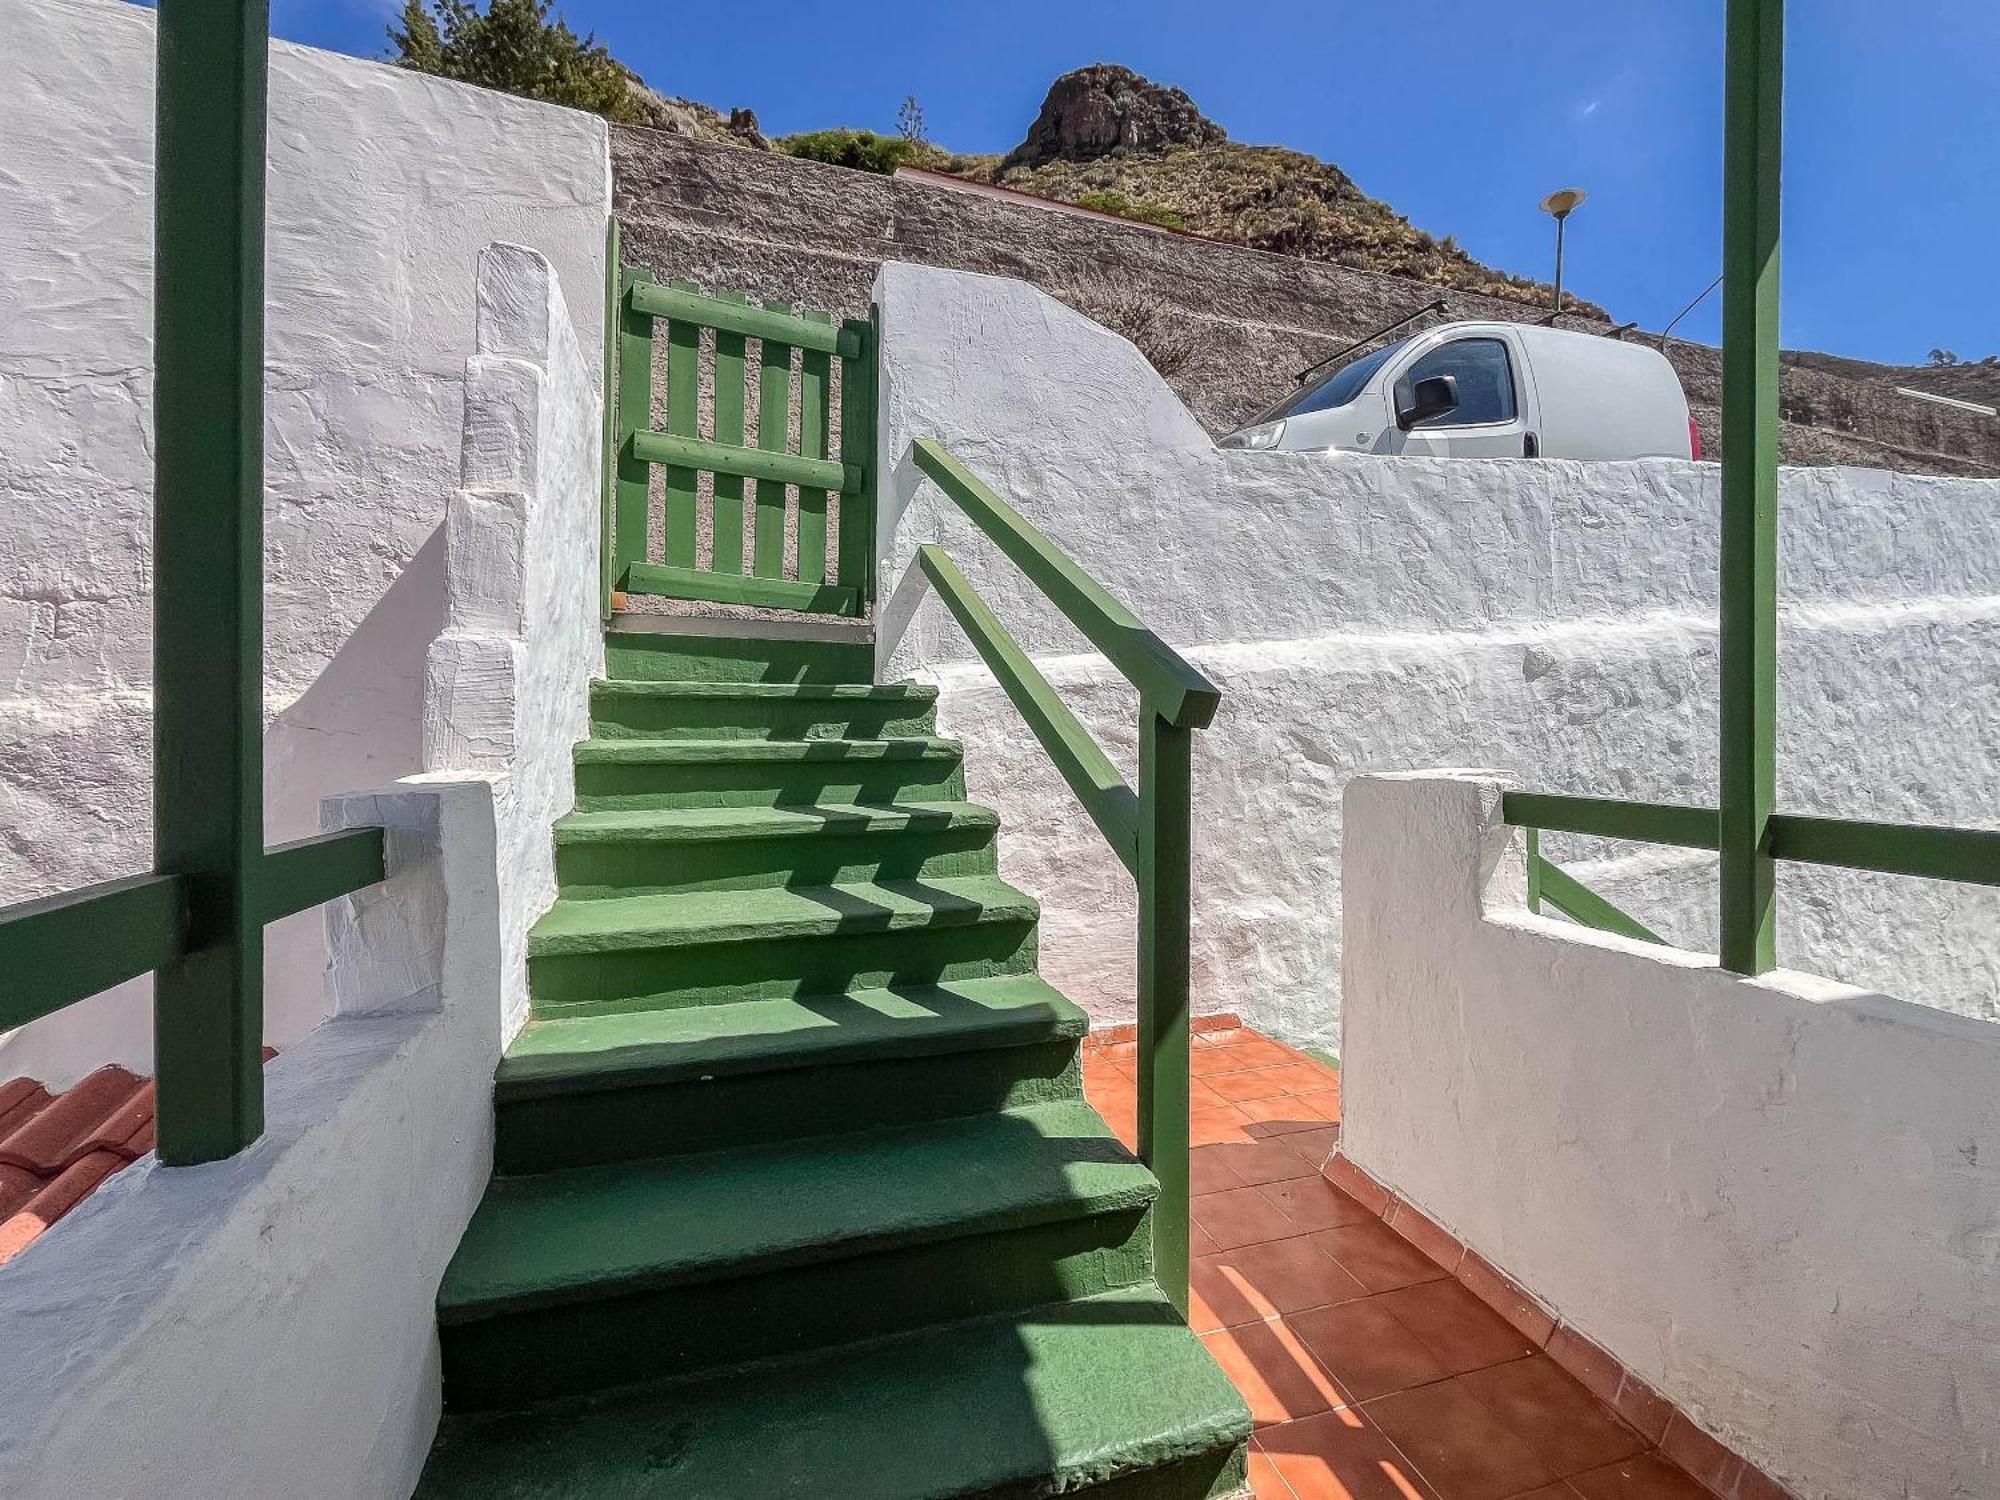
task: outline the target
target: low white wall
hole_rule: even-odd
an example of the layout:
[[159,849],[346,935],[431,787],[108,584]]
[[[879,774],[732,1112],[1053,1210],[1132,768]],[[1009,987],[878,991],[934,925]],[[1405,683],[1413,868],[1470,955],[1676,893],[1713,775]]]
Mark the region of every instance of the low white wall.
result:
[[501,906],[493,803],[502,780],[418,777],[328,804],[326,826],[385,825],[389,879],[328,909],[335,1014],[266,1066],[267,1134],[240,1156],[205,1166],[162,1169],[150,1155],[119,1174],[0,1272],[0,1493],[26,1500],[85,1494],[115,1500],[269,1500],[406,1500],[433,1438],[441,1400],[434,1304],[438,1282],[491,1172],[491,1073],[499,1052]]
[[[606,125],[600,118],[283,43],[272,48],[267,230],[266,837],[273,842],[313,832],[319,798],[444,763],[426,753],[427,648],[448,621],[445,520],[458,471],[467,356],[474,352],[476,258],[495,239],[534,245],[548,257],[575,321],[583,397],[596,401],[609,173]],[[149,862],[153,11],[119,0],[7,0],[0,60],[0,265],[0,698],[0,904],[135,872]],[[31,1073],[59,1087],[103,1060],[150,1070],[150,986],[142,980],[0,1040],[0,1076]],[[267,950],[268,1036],[283,1046],[322,1015],[320,920],[305,913],[271,928]]]
[[1470,773],[1356,779],[1346,793],[1342,1151],[1495,1263],[1731,1446],[1808,1500],[1989,1496],[2000,1492],[2000,1171],[2000,1026],[1789,971],[1743,980],[1696,958],[1528,914],[1518,854],[1497,814],[1499,783]]
[[[1218,451],[1132,345],[1016,281],[891,263],[877,277],[883,352],[879,671],[941,681],[941,724],[968,741],[971,790],[1004,813],[1003,867],[1045,902],[1044,970],[1101,1018],[1130,1016],[1133,937],[1130,880],[1075,813],[1067,792],[910,563],[919,542],[939,539],[1131,775],[1136,700],[1039,595],[907,462],[913,438],[936,437],[1225,690],[1216,725],[1196,737],[1195,998],[1200,1009],[1229,1009],[1296,1040],[1333,1040],[1339,1008],[1341,790],[1353,774],[1442,761],[1497,766],[1542,789],[1692,802],[1713,801],[1715,774],[1717,469],[1692,463],[1440,460]],[[1939,822],[1988,822],[2000,719],[1983,709],[2000,668],[2000,484],[1849,470],[1783,472],[1780,793],[1790,810]],[[1780,942],[1785,960],[1973,1014],[2000,1015],[2000,893],[1934,883],[1790,868],[1783,873]],[[1702,948],[1714,942],[1712,859],[1551,839],[1551,854],[1592,860],[1582,874],[1676,941]]]

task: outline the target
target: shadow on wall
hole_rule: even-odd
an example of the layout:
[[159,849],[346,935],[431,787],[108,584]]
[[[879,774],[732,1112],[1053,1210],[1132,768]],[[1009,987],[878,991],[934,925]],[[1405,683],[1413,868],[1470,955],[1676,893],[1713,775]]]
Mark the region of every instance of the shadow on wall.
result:
[[[321,798],[377,786],[423,770],[422,706],[426,652],[444,626],[444,529],[441,521],[308,688],[268,722],[264,738],[266,845],[317,834]],[[0,1038],[0,1079],[28,1075],[53,1088],[65,1087],[104,1062],[116,1062],[148,1076],[152,1070],[151,978],[142,976]],[[327,1012],[322,980],[327,955],[323,912],[317,907],[272,924],[265,933],[265,1040],[284,1048],[312,1029]]]

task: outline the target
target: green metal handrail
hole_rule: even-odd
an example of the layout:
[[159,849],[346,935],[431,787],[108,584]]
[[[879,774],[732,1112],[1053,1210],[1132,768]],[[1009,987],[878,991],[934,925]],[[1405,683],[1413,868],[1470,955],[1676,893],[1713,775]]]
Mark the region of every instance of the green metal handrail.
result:
[[1700,808],[1513,791],[1503,797],[1503,817],[1511,825],[1662,843],[1719,851],[1720,962],[1735,972],[1755,974],[1775,965],[1775,864],[1782,860],[2000,886],[2000,831],[1884,823],[1780,813],[1776,806],[1777,583],[1777,469],[1779,453],[1779,259],[1784,0],[1728,0],[1726,14],[1723,253],[1719,806]]
[[266,849],[263,845],[263,421],[264,199],[268,30],[264,8],[226,0],[159,0],[157,25],[153,581],[154,871],[0,909],[0,1030],[20,1025],[150,971],[154,981],[157,1157],[170,1166],[213,1160],[241,1151],[263,1131],[263,927],[269,922],[383,879],[383,830],[355,828]]
[[1140,774],[1136,793],[940,545],[924,544],[916,561],[1138,886],[1138,1154],[1160,1182],[1153,1223],[1156,1274],[1163,1290],[1185,1316],[1189,1287],[1191,732],[1211,723],[1221,698],[1218,689],[937,443],[924,438],[913,445],[914,461],[1139,691]]

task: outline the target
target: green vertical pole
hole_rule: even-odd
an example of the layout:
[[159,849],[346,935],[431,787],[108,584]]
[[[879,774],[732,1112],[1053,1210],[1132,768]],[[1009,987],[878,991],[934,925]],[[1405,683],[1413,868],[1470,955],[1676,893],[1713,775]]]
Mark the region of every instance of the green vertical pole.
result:
[[653,319],[632,309],[631,286],[654,279],[650,273],[637,267],[621,271],[622,290],[619,299],[617,450],[617,475],[614,511],[615,585],[623,589],[629,564],[648,560],[650,501],[650,466],[632,454],[631,439],[634,431],[651,430],[653,397]]
[[1775,965],[1775,877],[1768,830],[1775,799],[1777,480],[1779,413],[1778,342],[1783,0],[1728,0],[1724,185],[1723,436],[1720,619],[1720,957],[1725,968],[1760,974]]
[[600,610],[603,623],[609,624],[613,614],[613,595],[619,586],[621,570],[615,548],[615,508],[618,480],[618,413],[622,242],[621,227],[615,216],[608,217],[605,246],[604,356],[602,390],[602,475],[600,559],[601,587]]
[[178,1165],[225,1158],[262,1133],[262,930],[253,882],[262,862],[262,480],[264,176],[268,11],[264,0],[162,0],[158,8],[155,205],[154,814],[156,867],[190,877],[188,954],[155,975],[157,1149],[161,1162]]
[[1159,1286],[1185,1317],[1189,1294],[1191,731],[1169,724],[1147,705],[1141,705],[1139,834],[1136,864],[1139,930],[1137,1096],[1138,1152],[1160,1183],[1153,1211],[1155,1273]]
[[843,345],[854,350],[841,356],[841,428],[840,455],[843,465],[860,468],[861,480],[857,493],[843,493],[840,500],[837,543],[837,575],[840,585],[856,588],[857,612],[866,613],[875,591],[874,533],[877,477],[876,459],[878,388],[879,310],[871,306],[869,318],[843,321]]
[[1532,827],[1525,829],[1525,855],[1527,886],[1527,908],[1532,913],[1540,914],[1542,903],[1542,862],[1539,847],[1539,829]]

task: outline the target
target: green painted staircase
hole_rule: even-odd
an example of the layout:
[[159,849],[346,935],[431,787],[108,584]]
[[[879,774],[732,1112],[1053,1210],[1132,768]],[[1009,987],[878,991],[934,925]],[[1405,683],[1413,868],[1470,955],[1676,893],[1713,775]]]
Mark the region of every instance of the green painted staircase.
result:
[[445,1277],[438,1304],[446,1411],[419,1497],[895,1500],[1088,1494],[1110,1500],[1195,1500],[1242,1491],[1249,1413],[1151,1278],[1150,1216],[1157,1185],[1082,1098],[1078,1057],[1085,1016],[1035,974],[1037,903],[997,877],[995,814],[966,801],[959,747],[935,736],[932,689],[869,685],[873,648],[863,643],[612,632],[588,741],[576,748],[577,809],[554,829],[560,896],[529,940],[533,1016],[496,1075],[496,1174]]

